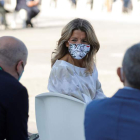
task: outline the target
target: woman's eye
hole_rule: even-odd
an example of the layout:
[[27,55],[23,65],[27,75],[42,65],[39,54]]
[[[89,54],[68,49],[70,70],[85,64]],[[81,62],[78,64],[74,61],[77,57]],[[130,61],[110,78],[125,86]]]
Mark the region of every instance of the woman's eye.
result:
[[72,40],[74,42],[77,40]]

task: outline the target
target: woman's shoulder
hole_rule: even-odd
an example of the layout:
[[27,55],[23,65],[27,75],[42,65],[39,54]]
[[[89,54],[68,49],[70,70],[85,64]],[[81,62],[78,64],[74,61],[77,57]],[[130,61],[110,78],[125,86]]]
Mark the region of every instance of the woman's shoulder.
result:
[[69,66],[70,65],[67,61],[63,60],[56,60],[56,61],[53,66],[52,69],[55,68],[59,68],[57,67],[64,69],[64,68]]
[[73,73],[73,67],[70,65],[73,65],[64,60],[56,60],[56,61],[53,66],[51,70],[51,72],[55,73],[55,74],[59,73],[60,74],[61,73],[63,75],[67,73],[68,74],[69,73]]
[[98,72],[96,64],[94,62],[93,66],[93,70],[92,77],[94,77],[96,79],[98,76]]
[[70,79],[70,77],[74,75],[74,71],[68,62],[67,62],[63,60],[56,60],[56,61],[53,66],[51,70],[50,76],[53,77],[57,77],[55,78],[60,79],[63,80],[61,79],[65,77]]

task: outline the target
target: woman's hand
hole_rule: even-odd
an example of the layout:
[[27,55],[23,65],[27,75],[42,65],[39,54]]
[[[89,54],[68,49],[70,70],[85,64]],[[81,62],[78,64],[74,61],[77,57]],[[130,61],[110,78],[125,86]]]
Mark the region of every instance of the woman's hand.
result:
[[27,2],[27,6],[30,7],[37,6],[39,4],[40,0],[37,0],[33,1],[29,1]]

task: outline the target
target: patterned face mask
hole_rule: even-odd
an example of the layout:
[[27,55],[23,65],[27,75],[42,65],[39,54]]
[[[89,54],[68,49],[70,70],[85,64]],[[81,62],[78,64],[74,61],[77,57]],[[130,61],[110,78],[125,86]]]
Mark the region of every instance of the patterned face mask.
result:
[[78,59],[79,60],[85,57],[90,50],[90,45],[82,44],[73,44],[69,43],[69,45],[70,45],[68,49],[70,54],[74,59]]

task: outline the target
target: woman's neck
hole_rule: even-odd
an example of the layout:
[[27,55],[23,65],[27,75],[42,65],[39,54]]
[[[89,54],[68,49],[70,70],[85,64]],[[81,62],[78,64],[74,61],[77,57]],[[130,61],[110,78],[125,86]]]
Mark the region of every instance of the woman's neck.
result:
[[79,60],[73,58],[70,54],[67,54],[62,58],[59,60],[63,60],[78,67],[86,68],[83,66],[83,59]]

